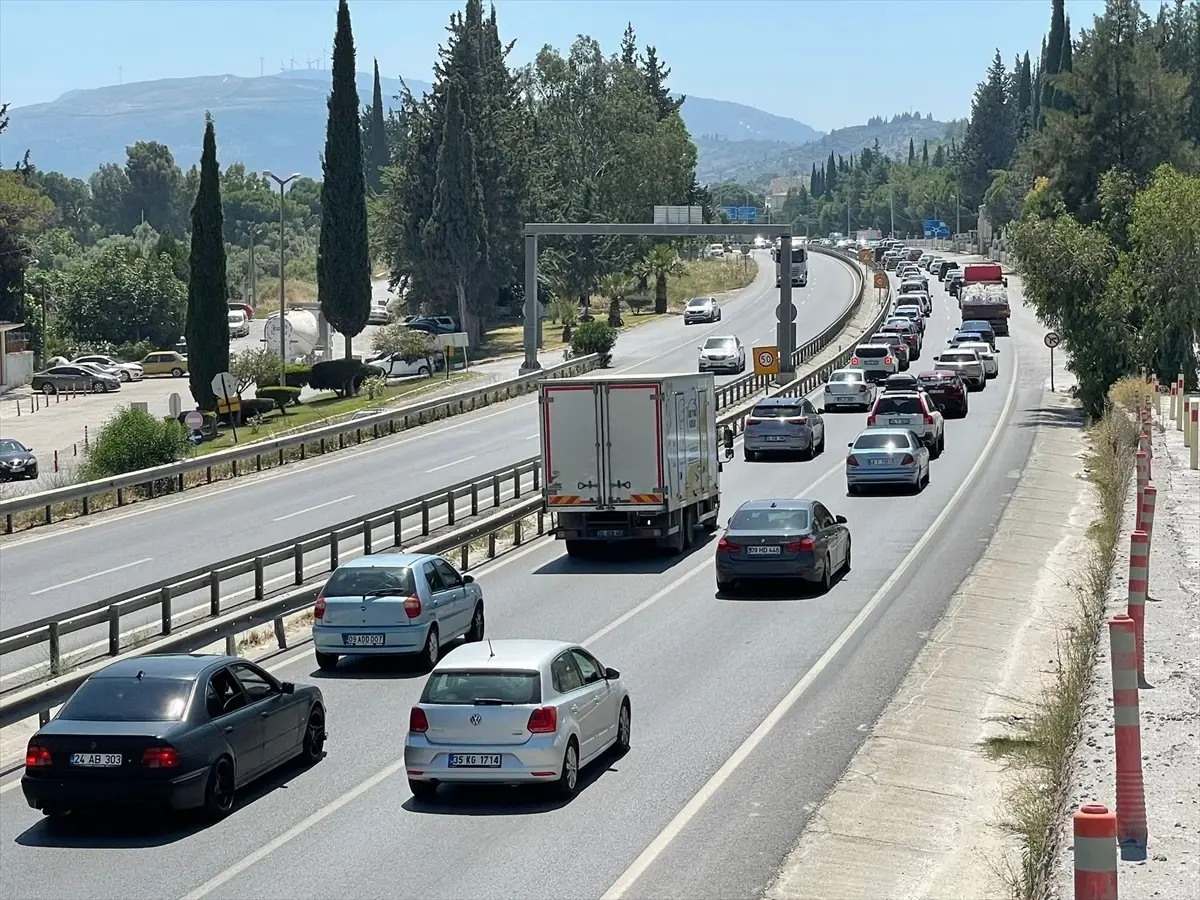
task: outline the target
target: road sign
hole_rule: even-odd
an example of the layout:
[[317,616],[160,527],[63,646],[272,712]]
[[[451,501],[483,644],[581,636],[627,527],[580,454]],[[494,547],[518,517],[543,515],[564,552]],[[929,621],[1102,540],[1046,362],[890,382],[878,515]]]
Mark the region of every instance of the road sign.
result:
[[168,399],[168,406],[170,417],[177,419],[182,411],[182,401],[181,396],[177,393],[171,393]]
[[1046,347],[1052,350],[1059,346],[1061,343],[1061,336],[1056,332],[1051,331],[1046,334],[1044,338],[1044,343]]
[[752,206],[725,206],[723,211],[728,219],[732,222],[756,222],[758,209]]
[[190,432],[189,439],[193,445],[198,446],[203,442],[204,438],[202,432],[198,430]]
[[751,246],[748,244],[744,244],[740,246],[740,251],[742,255],[747,256],[751,253]]
[[669,206],[655,205],[654,210],[654,224],[704,224],[703,206]]
[[773,346],[753,347],[755,375],[770,375],[779,373],[779,357],[778,348]]
[[211,383],[212,390],[216,396],[221,397],[233,398],[238,394],[236,381],[230,373],[226,372],[222,372],[215,375]]
[[874,274],[873,284],[874,282],[874,288],[880,290],[886,290],[889,286],[888,276],[883,272],[878,272]]
[[188,412],[184,418],[184,425],[191,431],[199,431],[203,425],[203,416],[199,411],[193,410]]
[[859,261],[864,264],[871,264],[874,260],[874,251],[870,249],[864,248],[859,250],[858,255]]

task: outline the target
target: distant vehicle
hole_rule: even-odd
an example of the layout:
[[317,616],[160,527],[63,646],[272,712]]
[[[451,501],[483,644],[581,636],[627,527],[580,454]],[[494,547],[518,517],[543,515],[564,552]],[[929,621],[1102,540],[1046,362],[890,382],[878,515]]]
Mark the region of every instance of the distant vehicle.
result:
[[693,297],[688,300],[683,313],[684,324],[688,325],[697,322],[715,322],[721,320],[722,314],[720,307],[715,297]]
[[744,502],[730,519],[727,529],[718,542],[715,558],[716,587],[719,592],[732,593],[747,582],[780,581],[817,583],[824,594],[831,590],[835,574],[851,567],[851,537],[845,516],[833,516],[821,502],[808,499],[765,499]]
[[200,807],[211,820],[225,817],[235,808],[237,791],[262,775],[299,756],[310,766],[323,759],[326,736],[324,699],[318,687],[281,682],[255,664],[237,657],[197,654],[148,655],[115,662],[86,679],[50,722],[38,729],[28,744],[21,786],[28,805],[56,821],[74,811],[95,807],[164,807],[175,811]]
[[923,389],[918,377],[908,373],[891,375],[883,382],[882,388],[885,393],[890,392],[917,392]]
[[142,360],[141,365],[146,375],[170,375],[174,377],[181,377],[188,373],[187,358],[176,351],[156,351],[149,354]]
[[254,318],[254,309],[250,304],[242,302],[229,302],[228,306],[230,310],[237,310],[243,312],[248,320],[252,321]]
[[911,364],[911,358],[912,352],[909,343],[901,333],[894,331],[885,332],[881,330],[870,338],[872,344],[886,345],[890,347],[891,355],[895,357],[898,365],[898,371],[902,372],[907,371]]
[[460,329],[456,319],[446,316],[419,316],[406,323],[406,327],[412,330],[425,332],[434,335],[458,333]]
[[865,375],[861,369],[845,368],[831,373],[824,389],[824,404],[827,411],[848,407],[866,410],[873,405],[877,391],[875,386]]
[[924,335],[926,330],[926,321],[919,306],[904,304],[896,307],[893,311],[893,317],[901,317],[906,318],[914,322],[917,326],[921,334]]
[[38,476],[38,464],[31,448],[14,439],[0,438],[0,482],[22,479],[36,480]]
[[110,374],[88,366],[80,365],[54,366],[33,375],[30,382],[32,390],[48,395],[52,395],[62,391],[93,392],[101,393],[120,390],[122,380],[115,374]]
[[959,329],[959,333],[976,333],[994,349],[996,346],[996,335],[991,322],[981,319],[965,319]]
[[746,369],[746,353],[744,347],[736,336],[714,336],[709,338],[699,348],[698,369],[700,373],[710,372],[741,373]]
[[908,485],[918,492],[929,483],[931,465],[929,449],[910,431],[901,427],[875,428],[864,429],[848,446],[850,451],[846,460],[847,491],[851,494],[857,494],[863,487],[900,484]]
[[825,426],[823,412],[805,398],[780,396],[765,398],[756,403],[746,418],[743,444],[745,461],[752,461],[767,453],[803,453],[808,459],[823,451],[825,444]]
[[485,627],[483,590],[472,575],[462,573],[440,556],[428,554],[380,553],[349,560],[335,570],[316,599],[312,631],[316,660],[321,670],[332,671],[342,656],[414,656],[426,670],[434,668],[441,655],[441,647],[462,636],[467,642],[483,641]]
[[958,262],[944,259],[938,263],[936,275],[939,281],[945,281],[949,273],[953,270],[957,270],[959,266]]
[[967,384],[969,389],[982,390],[986,385],[986,373],[981,359],[976,351],[969,349],[948,349],[933,360],[938,369],[953,371]]
[[956,372],[942,369],[932,371],[922,372],[918,376],[922,388],[937,408],[946,416],[952,415],[956,418],[967,417],[969,406],[969,399],[967,386]]
[[[803,287],[807,286],[808,270],[808,251],[807,246],[793,241],[791,247],[790,279],[792,287]],[[779,257],[779,250],[773,250],[772,255],[776,263],[776,286],[781,286],[781,267]]]
[[231,309],[227,315],[228,326],[230,338],[235,339],[249,336],[250,332],[249,320],[243,311]]
[[629,693],[618,670],[605,666],[584,646],[556,641],[507,639],[466,645],[450,652],[431,672],[416,706],[411,707],[403,757],[410,789],[417,800],[434,801],[440,784],[549,784],[560,798],[569,799],[578,793],[580,771],[610,750],[621,756],[629,750],[631,739],[631,707]]
[[1007,294],[1007,280],[1003,275],[1002,267],[997,264],[967,264],[963,270],[963,282],[958,292],[958,301],[964,320],[984,320],[990,323],[996,334],[1005,335],[1009,333],[1010,306]]
[[924,315],[931,315],[932,311],[932,303],[931,298],[927,291],[901,290],[894,302],[895,306],[914,305],[919,307]]
[[368,324],[388,324],[390,320],[389,307],[389,298],[385,295],[384,296],[372,297],[368,319]]
[[123,382],[140,381],[144,375],[144,368],[138,363],[126,363],[120,362],[110,356],[96,354],[79,357],[70,364],[90,366],[99,368],[103,371],[110,370]]
[[432,359],[428,357],[420,357],[407,361],[402,353],[378,355],[366,362],[370,364],[380,367],[388,378],[408,377],[412,376],[429,377],[435,369],[435,365]]
[[714,243],[709,245],[706,251],[706,255],[711,258],[715,258],[719,259],[724,257],[725,253],[725,246],[721,243]]
[[932,458],[939,458],[945,447],[944,417],[924,392],[896,393],[886,391],[878,397],[867,419],[867,426],[882,426],[905,429],[915,434],[930,450]]
[[986,377],[990,379],[998,376],[998,360],[996,352],[986,341],[981,340],[976,342],[968,341],[960,341],[956,346],[960,349],[973,349],[978,353],[983,364]]

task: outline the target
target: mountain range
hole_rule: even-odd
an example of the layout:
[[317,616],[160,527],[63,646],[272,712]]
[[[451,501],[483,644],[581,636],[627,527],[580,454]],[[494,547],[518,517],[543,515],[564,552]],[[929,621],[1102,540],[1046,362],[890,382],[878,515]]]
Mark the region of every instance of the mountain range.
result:
[[[10,127],[0,139],[0,164],[12,166],[29,150],[35,166],[84,179],[105,162],[123,162],[126,147],[140,140],[167,144],[181,167],[187,168],[200,157],[205,110],[213,113],[222,163],[241,162],[248,168],[320,176],[319,154],[324,142],[329,71],[304,69],[250,78],[226,75],[157,80],[68,92],[51,102],[12,108]],[[925,138],[942,139],[948,125],[930,120],[842,129],[827,135],[801,122],[738,103],[687,96],[681,113],[699,148],[699,179],[709,183],[807,171],[813,162],[827,157],[830,149],[847,155],[878,138],[885,149],[902,146],[905,153],[910,135],[920,144]],[[381,78],[384,100],[395,107],[405,85],[417,95],[429,91],[429,83],[415,79]],[[358,74],[359,95],[366,103],[372,93],[372,75]]]

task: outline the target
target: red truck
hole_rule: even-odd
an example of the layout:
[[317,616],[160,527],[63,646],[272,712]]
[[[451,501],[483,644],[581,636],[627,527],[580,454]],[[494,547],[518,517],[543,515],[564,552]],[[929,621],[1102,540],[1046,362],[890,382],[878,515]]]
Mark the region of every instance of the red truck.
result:
[[1009,320],[1011,313],[1007,292],[1007,281],[999,264],[969,264],[964,267],[962,284],[959,290],[958,299],[963,321],[982,320],[989,322],[997,335],[1009,335]]

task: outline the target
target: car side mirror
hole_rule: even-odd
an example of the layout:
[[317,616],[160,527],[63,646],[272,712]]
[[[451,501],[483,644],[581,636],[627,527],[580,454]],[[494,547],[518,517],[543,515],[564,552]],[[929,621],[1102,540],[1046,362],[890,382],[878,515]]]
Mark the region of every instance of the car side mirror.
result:
[[817,406],[816,409],[816,415],[824,415],[826,411],[825,406]]
[[283,694],[287,695],[291,695],[295,693],[295,684],[291,682],[282,682],[280,686]]
[[475,582],[474,576],[469,574],[465,574],[462,579],[464,584],[471,584]]
[[852,448],[853,446],[853,442],[848,442],[847,445],[848,448]]
[[606,680],[614,680],[620,677],[619,671],[611,667],[607,667],[605,670],[604,676]]
[[735,437],[732,429],[725,427],[722,437],[723,447],[732,454]]
[[836,515],[835,520],[836,524],[847,524],[847,520],[845,516],[841,515]]

